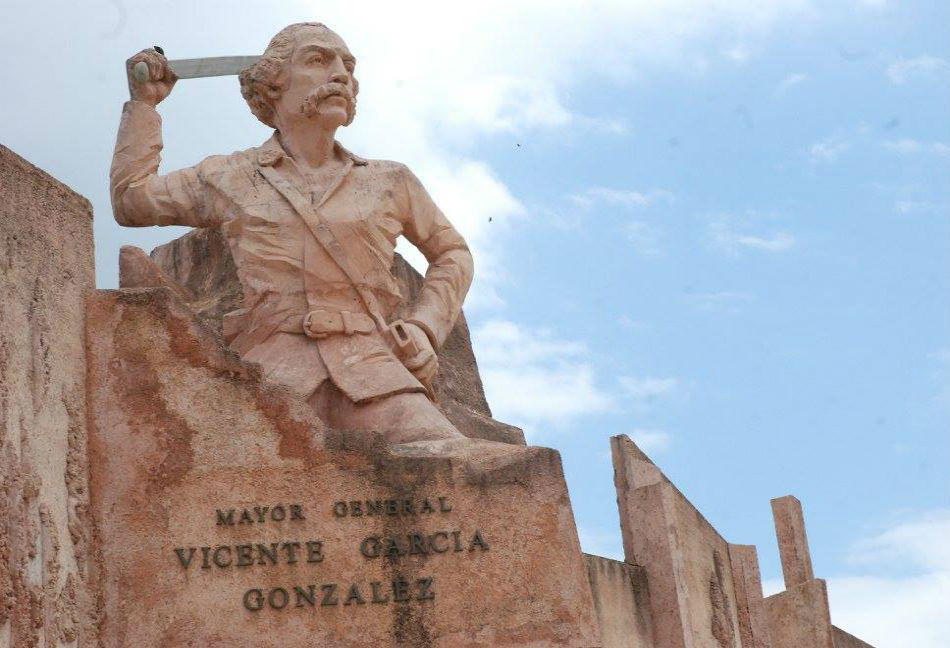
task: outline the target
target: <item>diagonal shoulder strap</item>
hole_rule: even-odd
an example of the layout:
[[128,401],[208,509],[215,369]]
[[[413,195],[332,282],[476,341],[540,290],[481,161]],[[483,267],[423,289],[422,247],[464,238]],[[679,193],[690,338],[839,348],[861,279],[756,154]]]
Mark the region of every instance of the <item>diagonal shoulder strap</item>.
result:
[[[360,282],[361,275],[357,274],[340,242],[324,221],[318,208],[314,207],[294,185],[285,178],[272,166],[260,166],[259,169],[265,178],[292,206],[308,227],[318,242],[350,281],[370,315],[381,332],[387,331],[388,327],[375,295]],[[332,186],[327,194],[333,190]]]

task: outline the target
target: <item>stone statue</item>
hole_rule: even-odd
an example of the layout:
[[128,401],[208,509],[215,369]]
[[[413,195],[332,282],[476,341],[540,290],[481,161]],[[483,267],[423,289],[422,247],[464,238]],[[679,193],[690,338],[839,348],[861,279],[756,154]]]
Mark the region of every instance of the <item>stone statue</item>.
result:
[[[396,162],[365,160],[347,151],[335,139],[336,130],[353,122],[359,85],[354,76],[355,59],[341,38],[321,23],[299,23],[284,28],[272,39],[260,60],[240,73],[241,92],[255,116],[276,131],[262,146],[227,155],[209,157],[195,166],[158,176],[161,146],[161,120],[155,108],[171,91],[177,78],[158,49],[144,50],[126,61],[131,99],[124,106],[110,176],[115,220],[124,226],[179,225],[219,229],[228,241],[244,291],[245,306],[224,316],[225,340],[247,361],[260,364],[268,380],[284,385],[308,400],[326,423],[340,429],[380,431],[392,444],[462,437],[433,403],[432,381],[437,369],[437,350],[452,329],[472,279],[473,260],[465,242],[408,168]],[[420,296],[409,318],[392,319],[403,298],[391,270],[396,240],[401,234],[418,247],[430,262]],[[148,77],[141,81],[132,70],[141,62],[148,64]]]

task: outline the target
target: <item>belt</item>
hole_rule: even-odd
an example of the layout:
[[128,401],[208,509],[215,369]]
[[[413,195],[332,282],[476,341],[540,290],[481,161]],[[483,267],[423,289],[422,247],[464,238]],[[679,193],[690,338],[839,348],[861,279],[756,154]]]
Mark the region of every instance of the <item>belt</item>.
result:
[[290,318],[280,330],[291,329],[287,332],[302,332],[309,337],[319,339],[325,338],[331,335],[340,334],[351,335],[355,333],[369,334],[376,330],[376,324],[371,317],[363,313],[357,313],[342,311],[317,309],[309,312],[301,318]]

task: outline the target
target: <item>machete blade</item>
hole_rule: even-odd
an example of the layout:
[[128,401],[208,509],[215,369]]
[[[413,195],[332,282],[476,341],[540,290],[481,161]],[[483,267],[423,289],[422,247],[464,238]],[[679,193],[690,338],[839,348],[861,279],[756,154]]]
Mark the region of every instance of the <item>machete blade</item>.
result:
[[262,58],[258,56],[229,56],[171,60],[167,61],[169,66],[179,79],[198,78],[221,76],[237,75],[244,69],[252,65]]

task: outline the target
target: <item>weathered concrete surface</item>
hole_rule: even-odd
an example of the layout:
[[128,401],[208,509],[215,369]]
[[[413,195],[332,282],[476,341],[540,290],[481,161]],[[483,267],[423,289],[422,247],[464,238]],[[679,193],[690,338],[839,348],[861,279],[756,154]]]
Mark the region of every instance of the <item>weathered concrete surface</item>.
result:
[[773,648],[835,648],[825,581],[820,579],[814,579],[808,582],[788,589],[765,599],[767,616],[769,621],[769,632]]
[[646,572],[642,567],[594,555],[584,554],[600,631],[602,648],[654,648]]
[[0,146],[0,401],[0,647],[69,646],[86,645],[94,624],[93,603],[86,587],[87,530],[85,368],[83,337],[85,293],[94,287],[92,212],[88,201],[4,147]]
[[789,495],[771,500],[776,534],[780,553],[785,585],[786,589],[811,581],[814,576],[801,503],[796,497]]
[[764,605],[764,601],[756,549],[754,545],[745,545],[729,544],[729,553],[737,602],[737,607],[741,644],[745,648],[770,648],[771,644],[768,632],[768,621]]
[[832,630],[835,648],[874,648],[874,647],[860,639],[841,629],[833,625]]
[[[374,434],[338,436],[321,425],[304,403],[260,384],[255,367],[238,362],[168,289],[97,291],[88,303],[88,345],[92,511],[102,553],[96,571],[103,599],[103,644],[106,648],[200,646],[435,646],[455,648],[493,646],[599,646],[596,617],[558,454],[553,450],[465,439],[385,448]],[[242,510],[283,505],[283,520],[240,524]],[[367,515],[365,501],[411,501],[413,514],[394,504],[396,514]],[[301,542],[296,550],[281,544],[276,566],[257,544]],[[235,525],[217,525],[216,510],[236,509]],[[362,516],[337,516],[341,501],[351,513],[360,500]],[[337,584],[333,603],[324,605],[327,584]],[[245,544],[255,557],[240,567]],[[291,505],[298,505],[303,519],[290,519]],[[372,555],[383,547],[394,551],[392,558]],[[374,583],[386,602],[372,603]],[[409,601],[397,601],[406,582]],[[424,500],[434,503],[435,512],[425,511]],[[314,603],[306,597],[314,584]]]
[[739,648],[739,627],[736,596],[728,544],[636,445],[625,435],[611,437],[612,452],[626,563],[641,565],[646,569],[655,644],[658,648]]
[[[243,306],[243,295],[236,268],[224,237],[217,230],[199,229],[153,250],[150,257],[155,263],[150,266],[143,252],[135,248],[124,248],[120,268],[120,287],[128,288],[167,286],[175,289],[196,313],[199,319],[220,335],[222,315]],[[463,312],[439,351],[439,371],[435,381],[437,404],[448,419],[466,436],[524,445],[524,437],[521,429],[493,420],[484,392],[472,346],[469,329]],[[401,315],[407,317],[419,294],[424,279],[397,253],[392,271],[405,298]]]

